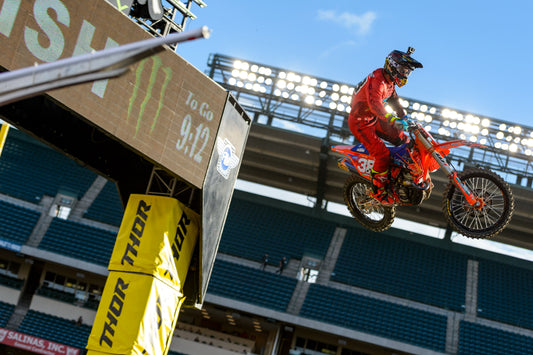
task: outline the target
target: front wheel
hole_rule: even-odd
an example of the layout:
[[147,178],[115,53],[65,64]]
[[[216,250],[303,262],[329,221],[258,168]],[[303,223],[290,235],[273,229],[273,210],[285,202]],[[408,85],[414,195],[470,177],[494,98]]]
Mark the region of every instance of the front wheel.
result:
[[395,215],[395,206],[385,207],[369,195],[372,188],[371,182],[357,175],[351,175],[346,179],[343,190],[344,200],[352,216],[362,225],[370,230],[378,232],[386,230],[392,225]]
[[511,219],[514,209],[514,199],[510,187],[499,175],[487,169],[479,168],[473,168],[464,171],[458,174],[459,179],[467,186],[480,201],[480,206],[472,206],[468,203],[460,190],[450,181],[444,192],[443,205],[443,212],[448,222],[455,231],[468,237],[480,239],[493,237],[499,233],[507,226]]

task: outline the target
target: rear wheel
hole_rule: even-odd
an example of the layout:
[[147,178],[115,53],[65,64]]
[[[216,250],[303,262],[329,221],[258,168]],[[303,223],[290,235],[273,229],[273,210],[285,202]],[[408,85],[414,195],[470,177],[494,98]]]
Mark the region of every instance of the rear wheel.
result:
[[442,209],[448,222],[454,230],[468,237],[481,239],[485,238],[489,238],[499,233],[507,226],[511,219],[514,209],[514,199],[510,187],[499,175],[487,169],[477,168],[473,168],[464,171],[458,174],[459,179],[469,188],[480,201],[480,206],[471,206],[461,192],[453,183],[449,183],[444,193],[443,205]]
[[346,179],[343,190],[344,198],[345,203],[353,217],[362,225],[368,229],[378,232],[386,230],[392,225],[395,215],[395,206],[385,207],[369,195],[373,186],[369,181],[357,175],[351,175]]

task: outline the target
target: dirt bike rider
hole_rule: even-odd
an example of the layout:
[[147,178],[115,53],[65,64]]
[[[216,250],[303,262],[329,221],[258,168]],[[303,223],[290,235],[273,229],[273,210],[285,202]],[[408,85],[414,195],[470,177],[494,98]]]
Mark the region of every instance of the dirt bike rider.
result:
[[[369,152],[375,159],[375,163],[371,171],[373,188],[372,197],[378,200],[381,204],[390,206],[395,203],[395,198],[388,193],[386,188],[389,183],[389,170],[390,158],[389,151],[382,139],[387,141],[397,146],[408,142],[409,138],[398,125],[405,127],[406,123],[403,119],[407,113],[401,105],[394,85],[401,87],[405,85],[410,72],[416,68],[422,68],[422,64],[409,56],[415,50],[410,46],[407,53],[395,50],[387,56],[384,67],[374,70],[368,77],[358,84],[354,92],[348,122],[349,128],[354,136]],[[383,103],[387,102],[396,114],[388,113]]]

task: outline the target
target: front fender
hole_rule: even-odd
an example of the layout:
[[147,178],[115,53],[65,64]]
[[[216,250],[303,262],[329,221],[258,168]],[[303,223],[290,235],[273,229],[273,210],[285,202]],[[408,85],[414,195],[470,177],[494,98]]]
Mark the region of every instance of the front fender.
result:
[[434,146],[436,150],[437,150],[445,155],[449,154],[449,150],[460,146],[468,146],[476,148],[486,149],[488,147],[487,146],[477,143],[471,142],[464,140],[452,140],[454,141],[449,141],[441,143],[438,144]]

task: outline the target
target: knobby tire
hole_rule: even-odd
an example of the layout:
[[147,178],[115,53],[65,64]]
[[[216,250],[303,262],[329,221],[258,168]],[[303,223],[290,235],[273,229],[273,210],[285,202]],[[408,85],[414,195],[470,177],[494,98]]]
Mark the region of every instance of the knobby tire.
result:
[[459,179],[464,183],[473,191],[476,196],[482,196],[486,204],[483,208],[479,209],[472,208],[468,203],[459,189],[451,182],[447,186],[444,192],[442,210],[450,226],[457,232],[470,238],[483,239],[491,238],[501,232],[510,222],[514,209],[514,199],[509,185],[497,174],[487,169],[481,168],[470,168],[458,174]]
[[[385,231],[390,228],[395,218],[395,206],[385,207],[368,195],[368,191],[372,188],[371,182],[357,175],[353,174],[346,179],[343,189],[343,194],[345,203],[354,219],[367,229],[377,232]],[[361,203],[368,203],[371,207],[366,209]]]

